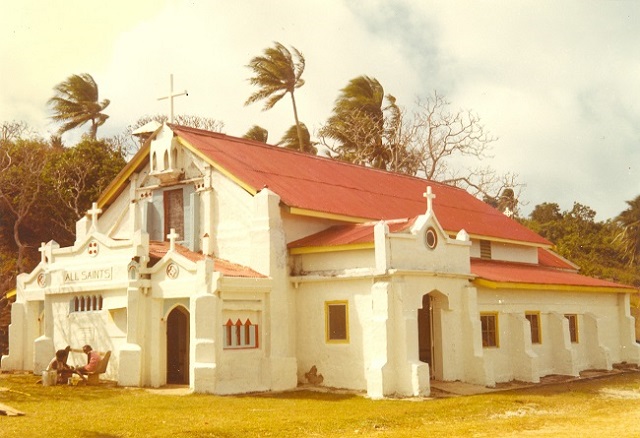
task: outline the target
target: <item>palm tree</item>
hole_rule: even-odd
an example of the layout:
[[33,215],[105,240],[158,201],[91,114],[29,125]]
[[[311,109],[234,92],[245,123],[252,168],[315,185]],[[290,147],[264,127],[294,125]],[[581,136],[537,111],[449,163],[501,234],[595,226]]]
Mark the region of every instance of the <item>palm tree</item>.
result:
[[97,128],[103,124],[109,116],[101,112],[111,103],[107,98],[98,102],[98,87],[91,75],[86,73],[78,75],[75,74],[70,76],[64,81],[53,87],[56,93],[55,96],[48,100],[48,104],[52,106],[55,113],[52,117],[54,121],[63,123],[59,130],[60,134],[83,125],[88,122],[91,122],[89,134],[92,139],[96,139],[97,132]]
[[267,143],[268,137],[268,133],[267,129],[263,128],[258,125],[254,125],[244,134],[243,138],[249,139],[265,143]]
[[[334,148],[329,148],[341,159],[359,164],[367,164],[380,168],[386,168],[386,161],[382,145],[385,123],[383,109],[384,89],[377,79],[363,75],[350,80],[347,86],[342,89],[335,103],[333,114],[320,131],[321,136],[335,140],[338,145]],[[395,100],[392,96],[388,96],[391,104],[395,105]]]
[[637,261],[637,257],[640,253],[640,195],[630,201],[626,201],[629,206],[629,208],[621,213],[616,217],[616,222],[623,228],[616,238],[622,245],[623,252],[628,261],[628,266],[633,266]]
[[[246,101],[245,106],[260,100],[266,100],[262,111],[270,109],[288,93],[291,95],[295,122],[299,140],[302,138],[294,94],[294,90],[304,85],[304,81],[301,77],[305,67],[305,59],[301,52],[292,46],[293,54],[279,42],[275,42],[273,47],[265,49],[263,56],[253,57],[247,66],[253,71],[254,76],[249,79],[250,84],[260,87]],[[303,152],[303,145],[300,140],[299,147]]]
[[[314,142],[312,142],[309,131],[304,123],[300,123],[299,126],[293,125],[286,131],[278,145],[290,149],[298,149],[301,142],[303,146],[302,152],[308,153],[313,155],[317,154],[317,149]],[[299,137],[300,132],[302,132],[303,138]]]

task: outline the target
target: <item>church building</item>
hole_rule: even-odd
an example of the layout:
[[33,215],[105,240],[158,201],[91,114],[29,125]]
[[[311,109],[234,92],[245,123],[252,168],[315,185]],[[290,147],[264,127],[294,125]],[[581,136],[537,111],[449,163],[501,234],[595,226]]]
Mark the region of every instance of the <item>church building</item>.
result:
[[[19,275],[9,331],[9,355],[2,358],[1,369],[42,371],[59,348],[89,344],[98,351],[112,351],[105,377],[125,386],[159,387],[169,383],[189,385],[195,392],[223,394],[289,390],[304,384],[363,391],[370,397],[429,395],[431,380],[460,381],[487,386],[514,380],[537,382],[547,374],[577,375],[585,369],[610,369],[618,362],[640,364],[640,347],[635,341],[634,319],[630,314],[630,287],[581,275],[577,266],[554,253],[550,242],[461,189],[435,182],[300,153],[249,140],[171,124],[160,125],[77,225],[75,244],[64,248],[52,240],[41,247],[41,262],[32,272]],[[69,363],[79,366],[87,358],[72,352]]]

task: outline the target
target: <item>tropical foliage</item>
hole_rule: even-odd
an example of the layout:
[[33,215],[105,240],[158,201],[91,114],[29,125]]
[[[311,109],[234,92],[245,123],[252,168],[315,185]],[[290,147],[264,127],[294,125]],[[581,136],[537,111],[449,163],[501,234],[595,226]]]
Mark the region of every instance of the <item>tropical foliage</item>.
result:
[[[286,131],[278,145],[290,149],[299,150],[303,152],[315,155],[318,152],[314,142],[312,142],[310,134],[305,124],[300,122],[299,126],[293,125]],[[302,134],[302,138],[298,137]]]
[[289,50],[279,42],[275,42],[273,47],[265,49],[262,56],[257,56],[251,59],[247,67],[251,69],[254,75],[248,81],[254,86],[259,88],[246,100],[245,105],[265,100],[263,110],[269,110],[287,94],[291,97],[300,151],[305,150],[302,142],[303,136],[300,125],[294,91],[305,83],[301,77],[305,68],[305,59],[301,52],[293,47]]
[[268,130],[264,128],[257,125],[253,125],[242,138],[250,139],[264,143],[268,142]]
[[58,132],[61,134],[90,122],[90,128],[89,135],[92,139],[96,139],[98,127],[104,124],[109,116],[101,112],[111,103],[107,98],[99,102],[98,85],[90,74],[85,73],[78,75],[74,74],[70,76],[64,81],[54,87],[55,94],[48,102],[52,107],[54,113],[52,117],[54,121],[63,123]]
[[617,220],[595,221],[596,212],[589,207],[576,202],[571,210],[561,211],[557,203],[545,203],[535,206],[528,219],[522,220],[524,224],[555,244],[554,250],[562,256],[578,265],[583,274],[637,286],[640,286],[640,271],[637,265],[629,266],[625,247],[617,238],[624,230]]

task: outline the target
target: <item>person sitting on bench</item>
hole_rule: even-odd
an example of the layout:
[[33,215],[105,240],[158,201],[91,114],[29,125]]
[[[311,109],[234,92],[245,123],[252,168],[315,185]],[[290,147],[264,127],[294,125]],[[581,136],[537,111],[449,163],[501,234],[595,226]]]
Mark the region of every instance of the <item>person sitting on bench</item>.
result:
[[82,374],[88,374],[96,370],[101,360],[101,356],[100,352],[93,350],[90,345],[84,345],[82,350],[73,349],[70,351],[79,352],[84,352],[87,356],[87,364],[83,366],[76,368],[76,372],[77,371]]
[[45,370],[48,371],[55,370],[57,373],[57,383],[60,384],[66,383],[70,377],[74,374],[78,374],[83,380],[87,379],[81,374],[73,367],[69,366],[66,362],[67,362],[68,354],[71,349],[68,345],[65,349],[57,350],[54,357]]

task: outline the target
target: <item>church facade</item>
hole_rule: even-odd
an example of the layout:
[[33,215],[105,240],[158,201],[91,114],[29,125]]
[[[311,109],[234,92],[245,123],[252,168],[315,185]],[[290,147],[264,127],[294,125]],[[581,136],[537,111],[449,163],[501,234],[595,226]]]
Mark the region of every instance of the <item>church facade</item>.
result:
[[[53,241],[42,245],[40,263],[31,273],[19,275],[9,334],[9,355],[2,358],[1,369],[44,370],[56,349],[87,344],[98,350],[112,352],[106,376],[124,386],[161,386],[169,383],[188,384],[196,392],[226,394],[293,389],[301,383],[364,391],[371,397],[429,395],[431,379],[456,380],[489,386],[515,379],[535,383],[548,374],[577,375],[586,368],[611,369],[616,362],[640,363],[640,352],[630,311],[631,287],[580,275],[576,266],[553,253],[551,243],[462,190],[437,183],[294,152],[256,142],[169,124],[158,127],[84,218],[78,221],[75,245],[63,248]],[[85,358],[71,354],[70,363],[79,365]]]

